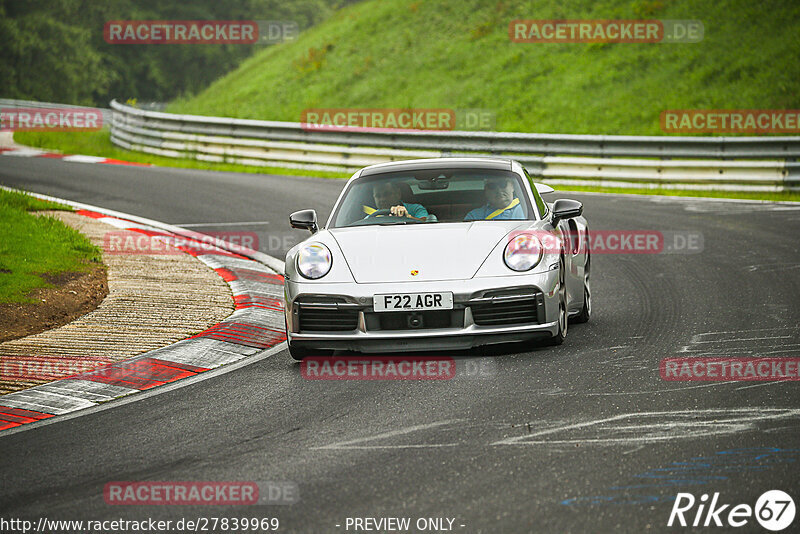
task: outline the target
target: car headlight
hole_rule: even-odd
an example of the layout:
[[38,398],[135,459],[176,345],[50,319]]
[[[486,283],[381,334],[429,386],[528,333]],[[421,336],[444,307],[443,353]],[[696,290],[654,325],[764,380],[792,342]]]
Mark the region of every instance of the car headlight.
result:
[[306,278],[313,279],[318,279],[324,276],[330,271],[332,264],[332,255],[328,247],[320,243],[310,243],[302,247],[297,254],[297,268],[300,274]]
[[522,272],[533,269],[541,261],[543,254],[543,247],[541,242],[536,236],[528,234],[519,234],[509,240],[505,248],[503,257],[506,265],[511,269],[515,271]]

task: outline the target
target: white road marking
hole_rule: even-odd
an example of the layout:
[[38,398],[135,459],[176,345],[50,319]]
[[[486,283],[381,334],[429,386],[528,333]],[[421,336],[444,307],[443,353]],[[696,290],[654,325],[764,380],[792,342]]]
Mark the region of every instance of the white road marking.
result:
[[[578,444],[604,444],[608,445],[623,444],[631,445],[680,439],[704,437],[722,434],[728,434],[755,429],[758,422],[800,417],[800,409],[779,409],[745,408],[743,409],[724,409],[690,410],[667,412],[646,412],[622,414],[598,420],[572,424],[496,441],[491,445],[555,445]],[[595,436],[560,439],[544,438],[554,434],[594,428]],[[649,418],[663,418],[654,422],[635,423],[637,419]],[[633,423],[615,426],[614,423],[633,419]],[[614,433],[631,435],[615,436]],[[700,419],[704,415],[706,419]]]
[[61,159],[66,162],[89,163],[100,163],[105,161],[107,159],[105,157],[101,157],[84,155],[68,155],[70,156],[65,156]]
[[[691,357],[733,357],[739,355],[745,355],[755,357],[788,352],[792,355],[798,345],[796,341],[800,338],[800,331],[795,327],[788,326],[758,329],[748,329],[728,331],[716,331],[693,334],[688,344],[682,346],[677,352],[682,355],[687,355]],[[730,347],[730,343],[737,344],[748,341],[749,347]]]
[[800,264],[794,263],[782,262],[777,263],[758,264],[746,266],[746,270],[749,272],[756,272],[756,271],[764,273],[769,272],[775,272],[785,270],[789,270],[796,269],[800,268]]
[[722,339],[702,341],[693,341],[692,344],[717,343],[739,342],[744,341],[755,341],[775,339],[781,339],[794,338],[794,336],[770,336],[766,337],[739,338]]
[[785,380],[776,380],[772,381],[766,381],[751,385],[744,386],[736,388],[737,392],[739,390],[749,389],[757,387],[766,386],[790,382]]
[[580,394],[588,396],[604,396],[627,395],[648,395],[666,393],[677,391],[681,391],[689,389],[694,389],[712,387],[716,387],[733,384],[734,382],[721,382],[713,382],[705,384],[687,386],[672,388],[653,390],[627,391],[623,392],[572,392],[575,394]]
[[46,153],[45,151],[29,148],[21,148],[19,149],[9,150],[2,153],[2,155],[6,156],[27,157],[33,157],[41,155]]
[[[539,421],[509,425],[513,428],[526,428],[528,433],[488,443],[490,446],[513,445],[545,445],[560,446],[581,444],[626,445],[631,447],[622,454],[635,453],[650,443],[681,439],[698,438],[757,430],[759,423],[790,419],[800,419],[800,409],[756,408],[738,408],[733,409],[680,410],[676,411],[629,413],[584,422],[548,424],[547,428],[542,428],[546,423]],[[372,441],[394,438],[425,430],[440,429],[456,422],[466,427],[476,425],[464,424],[464,420],[448,420],[428,424],[416,425],[371,436],[339,442],[312,448],[318,450],[380,450],[437,448],[458,446],[460,443],[422,443],[398,445],[389,444],[381,445],[365,443]],[[540,429],[531,432],[531,427]]]
[[446,444],[389,445],[365,445],[359,446],[354,444],[400,436],[423,430],[439,427],[461,421],[457,419],[455,420],[446,420],[428,424],[416,425],[375,435],[357,439],[339,442],[319,447],[313,447],[312,449],[330,450],[345,449],[393,449],[416,448],[441,447],[448,447],[458,445],[454,443]]
[[704,336],[722,334],[736,334],[754,332],[765,332],[779,330],[787,330],[791,327],[771,327],[769,328],[765,328],[747,329],[727,331],[713,331],[695,334],[692,337],[693,341],[696,337]]

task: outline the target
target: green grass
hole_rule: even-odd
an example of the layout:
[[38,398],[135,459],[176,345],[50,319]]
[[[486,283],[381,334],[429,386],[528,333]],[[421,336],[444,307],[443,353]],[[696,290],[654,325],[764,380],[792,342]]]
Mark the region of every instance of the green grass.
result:
[[93,132],[44,132],[40,131],[14,132],[14,142],[24,145],[54,150],[67,154],[75,154],[97,156],[137,163],[144,163],[159,166],[231,172],[242,172],[264,174],[315,176],[327,178],[347,178],[353,173],[347,173],[320,171],[309,171],[272,167],[258,167],[233,164],[212,163],[188,159],[173,158],[126,150],[111,143],[109,130],[101,130]]
[[[800,34],[800,3],[774,0],[755,3],[749,0],[570,0],[492,0],[368,0],[337,12],[329,20],[301,34],[297,41],[271,47],[245,60],[238,68],[192,98],[173,102],[167,111],[243,118],[299,121],[304,108],[483,108],[496,113],[497,130],[541,133],[661,135],[659,114],[666,109],[800,109],[800,66],[797,40],[786,37]],[[705,37],[700,43],[612,44],[528,44],[509,41],[508,22],[518,19],[699,19],[704,23]]]
[[101,251],[84,236],[52,216],[36,216],[27,212],[38,210],[71,210],[66,206],[36,199],[24,193],[0,190],[0,303],[33,302],[27,295],[33,289],[51,286],[39,275],[89,270],[92,266],[102,265]]
[[42,200],[24,192],[9,191],[4,189],[0,189],[0,206],[11,208],[18,210],[25,211],[55,210],[66,211],[73,211],[73,208],[66,205],[46,200]]

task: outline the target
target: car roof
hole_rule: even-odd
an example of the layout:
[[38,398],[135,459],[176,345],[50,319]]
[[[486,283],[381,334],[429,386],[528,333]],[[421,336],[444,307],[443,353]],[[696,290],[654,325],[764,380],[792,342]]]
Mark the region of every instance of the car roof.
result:
[[460,168],[506,170],[512,170],[512,161],[509,159],[486,157],[460,157],[456,158],[445,157],[427,159],[405,160],[378,164],[369,166],[362,169],[360,176],[367,176],[390,172],[398,172],[445,168]]

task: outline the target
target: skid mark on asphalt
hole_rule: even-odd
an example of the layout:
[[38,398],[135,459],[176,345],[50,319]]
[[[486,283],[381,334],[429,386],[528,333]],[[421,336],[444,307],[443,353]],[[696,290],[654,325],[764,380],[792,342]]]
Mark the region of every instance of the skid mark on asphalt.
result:
[[796,356],[800,345],[800,330],[796,327],[770,328],[709,332],[694,334],[688,344],[683,346],[678,352],[688,357],[701,357],[722,356],[726,357],[741,356]]
[[[765,432],[777,425],[781,428],[793,428],[792,420],[800,421],[800,409],[758,408],[742,408],[646,412],[621,414],[610,417],[577,422],[532,421],[523,423],[505,424],[470,422],[456,419],[412,426],[364,437],[336,442],[311,448],[315,450],[337,450],[434,449],[446,447],[473,446],[477,443],[483,446],[552,446],[589,445],[639,447],[654,443],[687,439],[695,439],[753,431]],[[522,434],[508,437],[509,429]],[[636,452],[637,448],[627,452]]]

